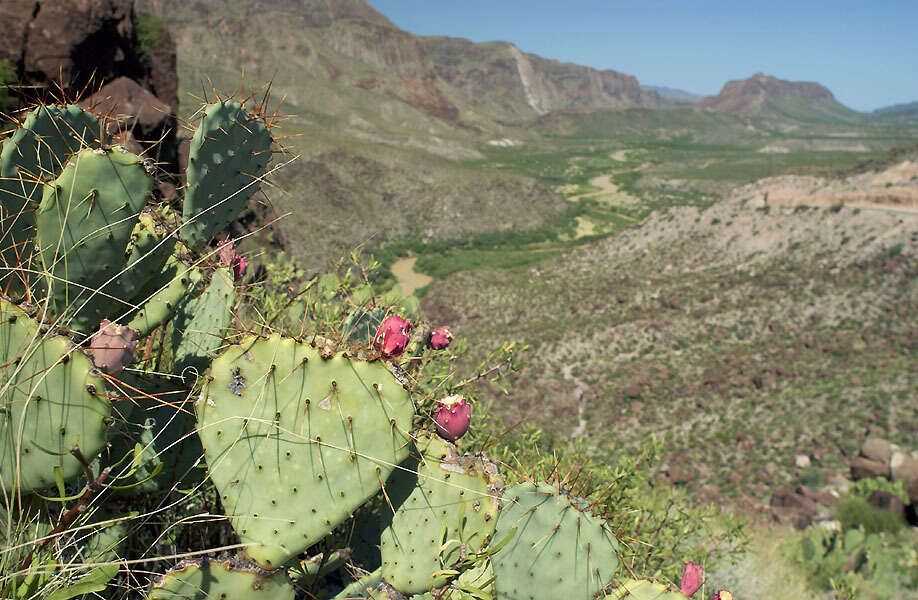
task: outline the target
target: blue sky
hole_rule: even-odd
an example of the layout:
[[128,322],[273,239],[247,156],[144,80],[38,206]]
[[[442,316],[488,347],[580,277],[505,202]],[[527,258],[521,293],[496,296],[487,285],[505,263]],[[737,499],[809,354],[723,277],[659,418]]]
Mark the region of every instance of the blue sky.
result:
[[784,79],[816,81],[828,87],[843,104],[862,112],[895,103],[918,101],[918,1],[797,1],[775,0],[768,2],[728,1],[514,0],[369,0],[370,4],[402,28],[416,34],[461,36],[476,41],[509,40],[525,51],[546,57],[634,74],[642,84],[663,85],[704,94],[716,94],[727,80],[745,78],[759,71]]

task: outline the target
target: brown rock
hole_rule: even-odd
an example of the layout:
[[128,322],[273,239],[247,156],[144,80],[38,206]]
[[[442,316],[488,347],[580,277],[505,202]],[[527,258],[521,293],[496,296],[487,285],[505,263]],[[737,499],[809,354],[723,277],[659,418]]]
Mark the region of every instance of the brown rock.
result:
[[891,476],[893,481],[904,481],[907,487],[911,481],[918,480],[918,459],[902,452],[894,452],[889,462]]
[[626,396],[630,398],[635,399],[640,397],[642,392],[642,386],[638,384],[633,384],[628,386],[624,390]]
[[140,141],[155,142],[162,136],[176,127],[171,107],[161,101],[134,81],[126,77],[119,77],[104,86],[96,93],[81,103],[85,106],[91,106],[97,114],[107,115],[110,119],[108,127],[111,132],[128,130]]
[[818,507],[816,503],[802,494],[794,492],[786,487],[780,487],[773,492],[770,505],[777,508],[787,508],[810,515],[815,515],[818,511]]
[[686,483],[689,479],[687,472],[682,468],[677,465],[675,466],[668,467],[664,470],[664,474],[669,482],[673,484],[677,484]]
[[891,457],[893,450],[892,445],[887,441],[881,438],[875,437],[870,437],[865,441],[860,450],[861,456],[876,461],[884,463],[888,463]]
[[908,491],[909,501],[912,506],[918,507],[918,479],[916,479],[911,481],[908,487]]
[[852,461],[851,468],[851,475],[854,480],[862,479],[866,478],[883,477],[889,478],[890,475],[888,462],[886,463],[862,457],[857,457]]
[[868,502],[875,507],[888,510],[894,513],[898,518],[905,518],[905,505],[901,499],[890,492],[883,490],[876,490],[868,497]]
[[796,489],[797,493],[819,504],[830,507],[837,503],[838,497],[830,492],[826,491],[817,491],[805,486],[801,486]]
[[[132,0],[43,0],[27,26],[25,42],[21,57],[25,74],[47,81],[63,80],[65,84],[73,83],[82,88],[93,76],[98,82],[125,68],[122,64],[136,57],[133,49]],[[35,6],[36,2],[26,2],[30,6]]]

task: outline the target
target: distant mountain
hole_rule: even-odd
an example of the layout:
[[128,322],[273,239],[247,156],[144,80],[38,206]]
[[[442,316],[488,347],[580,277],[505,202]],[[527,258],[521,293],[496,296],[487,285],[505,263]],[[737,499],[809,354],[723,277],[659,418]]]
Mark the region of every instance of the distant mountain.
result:
[[679,89],[661,86],[642,85],[642,89],[655,92],[665,99],[669,99],[681,104],[692,104],[702,99],[703,95]]
[[874,110],[872,114],[878,116],[890,118],[918,119],[918,101],[914,102],[902,103],[889,106]]
[[718,95],[705,97],[697,103],[699,107],[727,113],[749,116],[755,116],[811,122],[853,121],[861,118],[860,114],[840,104],[829,90],[820,84],[811,82],[792,82],[758,73],[747,79],[727,82]]

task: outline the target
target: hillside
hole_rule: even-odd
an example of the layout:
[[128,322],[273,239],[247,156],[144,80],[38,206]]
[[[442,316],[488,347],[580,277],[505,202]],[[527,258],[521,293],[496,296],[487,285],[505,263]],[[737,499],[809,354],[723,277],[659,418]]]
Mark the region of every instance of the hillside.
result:
[[858,114],[839,103],[828,89],[818,83],[806,82],[791,82],[758,73],[747,79],[727,82],[718,95],[705,97],[697,103],[698,107],[733,114],[794,120],[808,122],[854,121],[858,119]]
[[[668,460],[658,469],[707,499],[726,503],[744,495],[767,502],[770,490],[779,485],[825,481],[845,469],[869,426],[906,445],[918,431],[914,402],[916,322],[912,317],[918,310],[918,219],[914,213],[820,202],[824,206],[765,206],[753,192],[740,190],[732,197],[706,208],[682,207],[654,213],[646,222],[596,244],[527,267],[459,272],[431,285],[421,308],[440,322],[447,322],[479,352],[468,360],[472,364],[502,340],[515,340],[531,347],[507,397],[494,389],[492,409],[509,425],[521,422],[545,428],[561,440],[581,440],[590,454],[607,459],[656,435],[663,439]],[[860,175],[833,186],[869,195],[897,177],[901,164],[868,178]],[[802,451],[812,456],[815,467],[805,473],[794,467],[794,456]],[[916,179],[903,178],[904,194],[918,191]]]
[[662,98],[672,100],[678,103],[682,103],[689,104],[694,103],[702,99],[703,95],[679,89],[663,86],[642,85],[643,89],[658,93]]

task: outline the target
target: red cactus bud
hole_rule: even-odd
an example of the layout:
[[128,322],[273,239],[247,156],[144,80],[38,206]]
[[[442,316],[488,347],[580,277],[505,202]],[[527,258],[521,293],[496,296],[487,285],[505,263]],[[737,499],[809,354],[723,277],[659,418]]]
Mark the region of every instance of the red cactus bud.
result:
[[437,430],[440,436],[451,441],[455,441],[462,437],[469,428],[471,415],[471,406],[465,398],[459,395],[450,395],[436,402],[435,421]]
[[373,343],[386,357],[394,357],[399,355],[404,352],[410,340],[409,334],[412,327],[411,323],[401,317],[390,315],[383,322],[379,328],[374,338]]
[[247,270],[249,261],[246,257],[239,255],[235,252],[235,243],[231,240],[225,240],[218,245],[220,262],[226,266],[231,267],[233,272],[234,281],[238,281],[243,278]]
[[448,327],[444,326],[432,332],[428,341],[428,346],[434,350],[443,350],[449,346],[453,339],[453,335]]
[[729,591],[725,590],[721,590],[716,592],[712,598],[712,600],[734,600],[733,596]]
[[688,561],[685,566],[680,585],[682,593],[688,597],[694,595],[701,586],[704,580],[704,568],[696,563]]
[[88,350],[92,357],[95,366],[110,375],[118,375],[126,365],[130,364],[133,358],[133,354],[137,346],[138,332],[128,327],[104,319],[100,325],[99,331],[92,335]]

